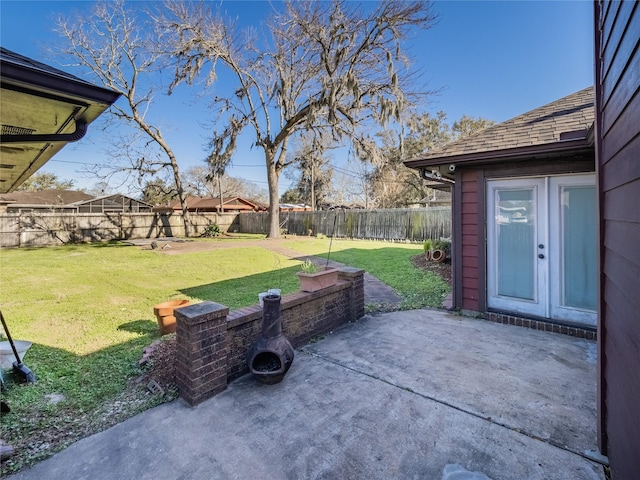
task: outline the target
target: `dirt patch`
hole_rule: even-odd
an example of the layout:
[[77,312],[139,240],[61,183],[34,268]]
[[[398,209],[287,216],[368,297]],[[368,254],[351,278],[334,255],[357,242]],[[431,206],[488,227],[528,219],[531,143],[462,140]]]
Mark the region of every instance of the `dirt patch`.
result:
[[199,252],[213,250],[235,248],[247,246],[260,246],[265,241],[260,239],[252,240],[240,240],[231,236],[223,236],[213,239],[179,239],[175,240],[165,239],[159,239],[142,243],[136,243],[135,245],[144,250],[152,250],[158,253],[170,255],[177,255],[186,253]]
[[451,285],[452,285],[452,277],[451,264],[449,260],[439,263],[431,261],[427,261],[424,254],[420,254],[415,256],[411,257],[411,261],[414,266],[421,269],[438,275],[442,277],[444,281]]

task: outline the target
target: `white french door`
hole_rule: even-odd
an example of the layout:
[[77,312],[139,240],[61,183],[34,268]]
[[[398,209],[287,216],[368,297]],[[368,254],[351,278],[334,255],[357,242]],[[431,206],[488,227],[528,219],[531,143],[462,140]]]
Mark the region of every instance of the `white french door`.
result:
[[594,175],[580,175],[491,180],[487,182],[487,301],[490,308],[591,325],[596,325],[597,271],[596,244],[596,196]]

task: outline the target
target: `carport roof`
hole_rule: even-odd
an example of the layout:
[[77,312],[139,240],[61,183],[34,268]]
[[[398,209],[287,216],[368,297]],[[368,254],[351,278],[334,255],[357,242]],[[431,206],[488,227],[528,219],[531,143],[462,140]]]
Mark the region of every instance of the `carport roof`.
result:
[[12,192],[40,168],[69,142],[76,141],[84,136],[87,126],[116,101],[120,94],[94,85],[79,78],[4,48],[0,46],[0,121],[2,128],[0,139],[0,193]]

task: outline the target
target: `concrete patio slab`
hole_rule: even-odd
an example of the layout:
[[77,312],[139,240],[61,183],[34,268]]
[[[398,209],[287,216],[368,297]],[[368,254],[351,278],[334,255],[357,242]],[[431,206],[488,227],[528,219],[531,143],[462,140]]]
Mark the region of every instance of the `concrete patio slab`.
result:
[[460,479],[604,479],[603,467],[584,457],[583,452],[595,448],[596,428],[595,399],[595,343],[572,337],[469,319],[429,309],[369,316],[297,351],[292,367],[282,383],[269,386],[257,383],[250,375],[233,382],[226,391],[193,409],[179,401],[149,410],[110,429],[79,441],[55,456],[8,478],[17,479],[102,479],[125,478],[148,479]]

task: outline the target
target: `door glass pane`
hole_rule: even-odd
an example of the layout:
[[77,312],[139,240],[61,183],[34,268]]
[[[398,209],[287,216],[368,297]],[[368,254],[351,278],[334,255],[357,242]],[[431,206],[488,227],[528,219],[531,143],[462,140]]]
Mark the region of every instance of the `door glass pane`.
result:
[[535,299],[534,281],[535,277],[534,252],[535,230],[534,190],[530,189],[502,190],[497,190],[496,209],[497,258],[498,264],[497,284],[498,295],[531,300]]
[[563,306],[592,310],[596,309],[597,280],[596,257],[596,195],[594,186],[564,186],[562,190],[561,197],[563,266],[562,270],[563,282]]

